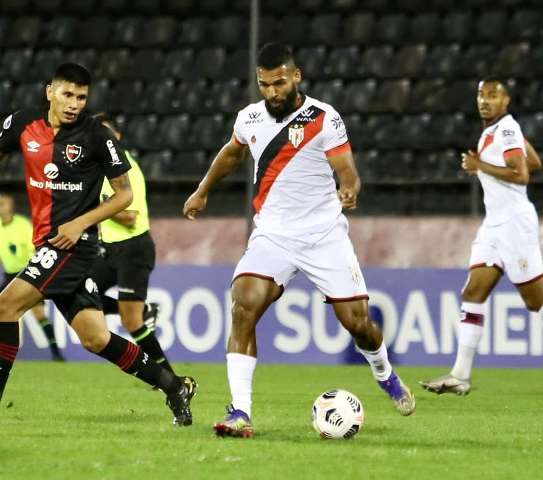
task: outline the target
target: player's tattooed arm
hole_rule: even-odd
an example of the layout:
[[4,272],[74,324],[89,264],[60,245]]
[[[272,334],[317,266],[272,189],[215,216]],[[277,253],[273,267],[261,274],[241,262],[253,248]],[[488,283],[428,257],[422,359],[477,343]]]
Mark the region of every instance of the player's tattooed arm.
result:
[[213,161],[208,171],[197,188],[186,201],[183,208],[183,214],[189,219],[193,220],[206,207],[208,194],[212,187],[220,181],[224,177],[232,173],[246,157],[248,152],[248,146],[237,142],[233,135],[231,140],[223,146]]
[[344,209],[355,209],[357,205],[357,198],[361,188],[361,181],[351,152],[349,151],[335,156],[328,157],[328,161],[337,175],[339,182],[338,196]]
[[111,186],[115,193],[97,207],[74,219],[60,226],[57,235],[48,242],[60,249],[69,249],[73,247],[87,228],[115,215],[127,208],[133,200],[132,191],[127,173],[109,180]]

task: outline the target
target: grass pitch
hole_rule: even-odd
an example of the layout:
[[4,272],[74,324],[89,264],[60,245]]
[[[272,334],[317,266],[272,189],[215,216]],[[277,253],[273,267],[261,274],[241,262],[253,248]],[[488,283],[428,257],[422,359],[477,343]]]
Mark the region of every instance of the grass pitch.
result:
[[[418,380],[443,373],[446,369],[426,368],[398,368],[399,373],[417,394],[417,411],[412,417],[402,418],[374,382],[368,367],[281,366],[259,365],[255,378],[254,421],[256,436],[252,439],[215,438],[210,427],[221,416],[229,399],[225,366],[214,364],[176,364],[177,372],[194,374],[201,385],[193,402],[194,426],[186,428],[174,428],[162,394],[104,363],[74,363],[20,362],[15,365],[0,407],[0,476],[2,480],[97,479],[101,480],[176,479],[355,479],[482,479],[541,478],[543,466],[543,384],[540,370],[478,369],[474,379],[476,387],[468,397],[434,396],[415,385]],[[352,441],[321,440],[311,427],[310,416],[312,403],[318,394],[330,388],[346,388],[362,399],[366,415],[364,429]]]

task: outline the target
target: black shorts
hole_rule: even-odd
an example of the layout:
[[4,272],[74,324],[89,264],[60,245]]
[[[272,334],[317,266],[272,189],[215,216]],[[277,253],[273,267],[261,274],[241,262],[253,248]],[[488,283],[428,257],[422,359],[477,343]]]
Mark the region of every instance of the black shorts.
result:
[[155,245],[148,231],[138,236],[123,241],[103,244],[105,251],[104,255],[95,262],[92,275],[98,286],[99,291],[103,293],[111,287],[117,285],[119,290],[119,300],[130,301],[145,301],[147,297],[147,292],[150,275],[155,265]]
[[[18,273],[5,273],[4,271],[4,279],[1,285],[0,286],[0,292],[6,288],[12,280],[18,276]],[[44,300],[42,300],[38,302],[38,306],[39,304],[43,305],[44,304]]]
[[87,245],[80,241],[73,250],[60,250],[49,244],[38,247],[35,254],[29,262],[26,268],[19,273],[17,277],[31,284],[41,292],[45,298],[52,300],[68,322],[70,323],[79,311],[88,308],[102,310],[102,305],[96,284],[92,278],[90,273],[98,251],[95,243]]

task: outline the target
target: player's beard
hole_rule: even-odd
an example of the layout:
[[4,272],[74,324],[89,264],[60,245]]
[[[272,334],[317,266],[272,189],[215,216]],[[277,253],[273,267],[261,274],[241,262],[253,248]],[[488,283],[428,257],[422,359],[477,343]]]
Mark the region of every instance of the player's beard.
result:
[[265,106],[268,112],[271,116],[277,120],[281,120],[293,112],[297,109],[296,104],[298,92],[295,86],[289,93],[286,97],[284,101],[278,106],[274,106],[270,104],[268,100],[265,100]]

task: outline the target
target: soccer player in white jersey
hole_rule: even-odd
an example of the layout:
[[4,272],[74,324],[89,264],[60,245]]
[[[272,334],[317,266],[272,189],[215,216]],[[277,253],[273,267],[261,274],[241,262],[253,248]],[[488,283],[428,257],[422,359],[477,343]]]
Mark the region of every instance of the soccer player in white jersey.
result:
[[462,167],[469,175],[477,175],[483,188],[486,215],[472,246],[469,276],[462,293],[462,313],[458,334],[458,347],[456,361],[450,373],[438,378],[421,382],[422,387],[434,393],[453,393],[466,396],[471,389],[471,373],[476,350],[483,333],[485,302],[504,272],[516,286],[529,311],[540,311],[543,304],[543,265],[539,241],[538,215],[527,195],[527,187],[530,171],[541,168],[541,161],[532,146],[524,139],[520,126],[508,111],[510,97],[506,85],[497,79],[490,79],[479,82],[477,102],[484,129],[479,141],[477,153],[470,151],[462,155]]
[[[222,178],[234,170],[249,150],[255,162],[254,228],[245,253],[236,267],[232,285],[232,327],[227,356],[227,373],[233,402],[227,409],[226,419],[214,425],[217,435],[250,437],[254,434],[251,421],[252,381],[257,361],[256,324],[267,308],[280,297],[289,280],[300,270],[312,281],[332,305],[339,321],[351,334],[360,352],[368,361],[374,376],[402,415],[409,415],[416,409],[414,396],[392,369],[380,329],[369,317],[366,285],[348,234],[348,223],[341,209],[355,209],[360,188],[360,181],[353,159],[345,127],[340,115],[329,105],[305,95],[298,90],[302,74],[295,64],[290,48],[280,44],[265,44],[259,52],[256,71],[259,88],[264,99],[241,110],[237,117],[232,138],[219,152],[197,189],[184,204],[184,214],[191,220],[205,208],[209,191]],[[333,174],[335,170],[340,186],[337,192]]]

